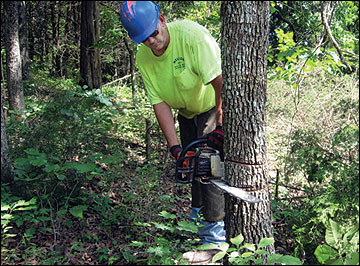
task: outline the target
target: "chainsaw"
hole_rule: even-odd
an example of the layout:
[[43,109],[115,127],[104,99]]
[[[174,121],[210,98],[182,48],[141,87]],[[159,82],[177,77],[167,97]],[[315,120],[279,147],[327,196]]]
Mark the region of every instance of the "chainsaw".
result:
[[218,150],[206,146],[207,138],[200,138],[188,144],[182,151],[176,164],[175,178],[177,182],[184,184],[192,183],[195,179],[196,180],[203,184],[211,184],[223,191],[233,196],[250,203],[258,203],[262,201],[246,191],[236,187],[229,186],[222,178],[224,175],[224,166],[223,157]]

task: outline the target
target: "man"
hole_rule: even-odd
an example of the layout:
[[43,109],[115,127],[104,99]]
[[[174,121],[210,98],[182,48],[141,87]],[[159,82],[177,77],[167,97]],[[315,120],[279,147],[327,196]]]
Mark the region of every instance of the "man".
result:
[[[165,23],[165,18],[160,12],[157,4],[149,1],[123,1],[121,9],[120,18],[131,39],[137,43],[141,43],[136,58],[137,65],[143,79],[158,122],[165,136],[171,153],[177,160],[183,148],[192,141],[205,135],[209,137],[208,145],[221,150],[223,142],[222,119],[222,102],[221,97],[222,83],[220,49],[216,42],[205,28],[194,22],[185,20]],[[190,219],[200,221],[201,225],[198,230],[199,236],[204,244],[213,243],[218,245],[225,240],[224,219],[224,196],[217,188],[194,181],[192,185],[192,207]],[[171,108],[179,110],[178,120],[180,129],[181,148],[177,135]],[[200,219],[198,215],[200,211],[204,219]]]

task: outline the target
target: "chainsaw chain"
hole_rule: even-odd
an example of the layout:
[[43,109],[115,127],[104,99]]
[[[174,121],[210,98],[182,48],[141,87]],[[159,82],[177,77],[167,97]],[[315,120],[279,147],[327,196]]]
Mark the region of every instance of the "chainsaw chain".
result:
[[243,186],[238,186],[238,188],[242,189],[248,192],[251,192],[260,191],[264,190],[268,188],[268,185],[264,186],[266,187],[261,188],[250,185],[241,185]]

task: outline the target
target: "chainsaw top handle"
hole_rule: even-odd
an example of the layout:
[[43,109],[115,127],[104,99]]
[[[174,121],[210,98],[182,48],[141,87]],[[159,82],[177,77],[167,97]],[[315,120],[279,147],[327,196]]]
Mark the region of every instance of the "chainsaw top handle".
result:
[[179,158],[185,157],[186,153],[194,146],[199,145],[197,144],[202,144],[207,142],[207,138],[200,138],[198,139],[197,139],[189,143],[182,151]]

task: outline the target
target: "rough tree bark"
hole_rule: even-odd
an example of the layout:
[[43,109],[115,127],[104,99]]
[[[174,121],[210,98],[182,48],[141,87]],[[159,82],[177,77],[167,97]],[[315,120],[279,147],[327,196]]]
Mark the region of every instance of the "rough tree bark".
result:
[[54,74],[58,77],[62,76],[63,73],[62,68],[61,59],[60,52],[61,54],[60,47],[60,27],[61,5],[61,1],[52,1],[51,4],[51,17],[52,31],[53,53],[53,58],[52,62],[54,71]]
[[25,106],[23,90],[22,67],[22,63],[20,54],[19,33],[19,6],[17,1],[4,1],[5,19],[5,23],[6,39],[5,43],[6,49],[6,58],[7,80],[9,107],[9,109],[19,111],[22,116],[24,114]]
[[[258,243],[263,237],[273,237],[267,167],[265,129],[265,109],[267,76],[266,72],[269,26],[268,22],[269,16],[269,2],[247,1],[227,1],[222,3],[221,9],[222,27],[222,41],[221,46],[223,74],[223,118],[225,138],[224,144],[225,164],[225,177],[230,185],[237,187],[245,188],[263,201],[257,204],[252,204],[240,201],[232,197],[226,196],[226,215],[225,219],[227,235],[227,240],[240,234],[244,236],[245,242],[252,243]],[[274,252],[274,245],[268,247],[268,251]]]
[[3,103],[2,96],[1,99],[1,182],[2,184],[7,183],[12,183],[14,174],[13,171],[13,167],[9,159],[8,154],[8,145],[6,131],[5,117]]
[[96,1],[82,1],[81,4],[81,24],[80,65],[80,71],[83,81],[80,85],[87,85],[89,89],[101,88],[101,75],[100,54],[99,49],[92,46],[97,43],[99,39],[100,34],[99,21],[99,14]]
[[28,37],[28,31],[26,13],[26,5],[25,1],[18,1],[19,7],[19,33],[20,51],[22,63],[22,79],[25,80],[30,80],[30,62],[29,58]]

